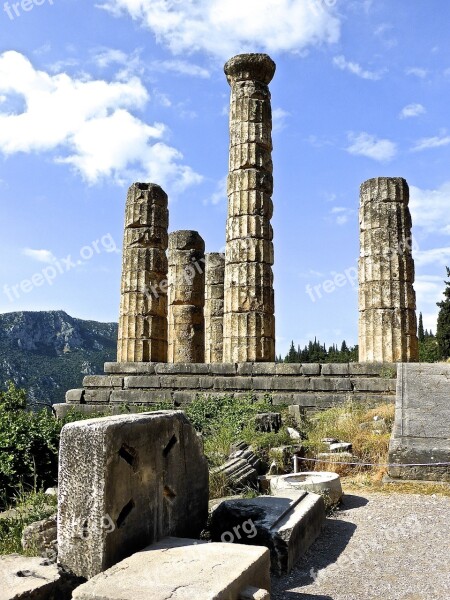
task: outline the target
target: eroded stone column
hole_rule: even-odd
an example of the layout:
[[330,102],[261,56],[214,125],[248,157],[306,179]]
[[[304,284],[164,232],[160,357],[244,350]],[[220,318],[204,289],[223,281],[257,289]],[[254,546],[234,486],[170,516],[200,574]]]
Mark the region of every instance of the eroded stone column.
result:
[[382,361],[391,362],[413,362],[418,360],[418,347],[414,282],[414,262],[412,256],[411,215],[408,207],[409,199],[409,190],[407,182],[401,178],[389,178],[381,177],[368,180],[361,185],[360,196],[360,248],[359,271],[359,361],[364,362]]
[[159,185],[149,183],[134,183],[129,189],[126,202],[121,291],[117,362],[167,362],[167,264],[166,251],[168,243],[168,197]]
[[205,308],[204,312],[205,318],[205,362],[210,363],[222,362],[223,358],[223,324],[224,302],[224,285],[225,255],[221,253],[209,253],[205,255]]
[[274,261],[273,250],[273,233],[270,221],[273,212],[272,195],[273,189],[272,142],[271,135],[272,125],[271,98],[268,86],[275,72],[275,63],[266,54],[243,54],[235,57],[226,63],[224,70],[231,88],[230,121],[230,146],[228,188],[228,215],[226,231],[226,248],[224,298],[224,343],[223,362],[275,361],[275,327],[272,265]]
[[181,230],[169,234],[169,249],[168,253],[169,273],[169,332],[168,361],[175,363],[204,363],[205,352],[204,310],[205,298],[205,244],[198,232]]

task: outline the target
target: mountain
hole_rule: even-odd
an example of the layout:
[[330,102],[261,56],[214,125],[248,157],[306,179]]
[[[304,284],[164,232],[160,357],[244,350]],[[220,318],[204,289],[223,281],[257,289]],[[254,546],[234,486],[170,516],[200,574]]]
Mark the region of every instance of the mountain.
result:
[[103,373],[103,362],[116,360],[118,323],[103,323],[73,318],[63,311],[43,311],[41,312],[16,312],[0,314],[0,387],[5,390],[6,381],[11,380],[18,386],[27,390],[29,399],[32,404],[63,402],[68,389],[81,387],[83,375]]

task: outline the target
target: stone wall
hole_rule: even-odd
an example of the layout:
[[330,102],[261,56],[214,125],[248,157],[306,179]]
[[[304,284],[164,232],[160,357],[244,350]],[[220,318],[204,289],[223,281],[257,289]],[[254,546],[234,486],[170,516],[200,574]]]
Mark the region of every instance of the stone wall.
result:
[[251,394],[257,397],[272,396],[274,404],[296,405],[311,411],[326,409],[350,399],[374,404],[395,401],[396,376],[395,365],[384,363],[299,364],[277,363],[225,363],[197,364],[145,363],[105,363],[105,375],[84,377],[83,389],[68,391],[66,397],[66,404],[55,405],[58,414],[64,414],[74,405],[83,412],[92,412],[110,407],[113,412],[123,404],[140,405],[168,402],[176,407],[189,403],[199,394],[204,394],[241,396]]

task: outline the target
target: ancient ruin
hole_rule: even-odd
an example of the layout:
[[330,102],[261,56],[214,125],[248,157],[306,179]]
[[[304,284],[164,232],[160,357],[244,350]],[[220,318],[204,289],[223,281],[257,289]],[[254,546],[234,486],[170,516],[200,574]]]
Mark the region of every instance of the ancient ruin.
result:
[[224,282],[225,256],[221,253],[209,253],[205,255],[205,307],[204,311],[205,327],[205,363],[220,363],[223,359],[223,324],[224,302]]
[[120,310],[117,361],[136,362],[146,361],[163,362],[167,361],[167,263],[166,253],[168,242],[168,199],[161,187],[155,184],[135,183],[129,189],[126,203]]
[[205,330],[204,315],[205,293],[205,243],[197,231],[181,231],[172,232],[169,237],[169,249],[168,253],[169,271],[169,305],[168,324],[169,328],[168,339],[169,343],[168,354],[168,361],[174,363],[203,363],[205,354]]
[[361,185],[360,202],[359,314],[359,361],[364,362],[384,361],[389,362],[413,362],[418,360],[418,348],[415,293],[413,286],[414,280],[414,262],[412,256],[411,217],[408,206],[409,198],[408,184],[404,179],[380,177],[368,180]]
[[275,327],[272,265],[274,261],[272,228],[270,224],[273,208],[271,196],[273,189],[272,140],[271,135],[272,125],[271,98],[268,86],[275,73],[275,63],[265,54],[244,54],[233,58],[225,64],[225,73],[231,88],[230,117],[230,146],[228,188],[228,217],[226,227],[225,298],[223,332],[223,361],[228,362],[266,362],[275,360]]

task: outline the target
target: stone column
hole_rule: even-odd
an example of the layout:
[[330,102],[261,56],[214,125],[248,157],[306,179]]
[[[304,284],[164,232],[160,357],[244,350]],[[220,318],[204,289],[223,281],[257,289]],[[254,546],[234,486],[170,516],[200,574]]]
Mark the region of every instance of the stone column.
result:
[[205,362],[210,363],[220,363],[223,359],[223,323],[224,301],[224,283],[225,255],[221,253],[209,253],[205,255],[205,309],[204,313],[205,317]]
[[384,361],[389,362],[414,362],[418,360],[418,348],[415,293],[413,286],[414,280],[414,262],[412,257],[411,216],[408,206],[409,198],[409,190],[407,182],[401,178],[389,178],[381,177],[368,180],[361,185],[360,198],[360,248],[359,271],[359,358],[360,362]]
[[167,362],[167,263],[166,252],[168,241],[168,197],[159,185],[148,183],[134,183],[129,189],[126,203],[120,311],[118,338],[118,349],[117,358],[118,362]]
[[169,235],[169,250],[168,254],[169,270],[169,337],[168,360],[174,363],[203,363],[205,354],[204,308],[205,300],[205,243],[197,231],[175,231]]
[[271,135],[272,125],[271,98],[268,86],[275,72],[275,63],[266,54],[243,54],[235,57],[226,63],[224,70],[231,88],[230,123],[230,146],[228,188],[228,215],[226,231],[225,287],[224,296],[224,362],[262,362],[275,360],[275,327],[272,265],[274,261],[273,248],[273,233],[270,221],[273,212],[272,195],[273,190],[272,143]]

